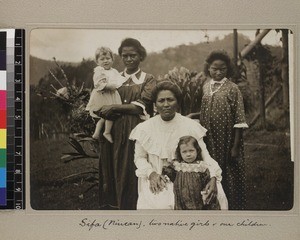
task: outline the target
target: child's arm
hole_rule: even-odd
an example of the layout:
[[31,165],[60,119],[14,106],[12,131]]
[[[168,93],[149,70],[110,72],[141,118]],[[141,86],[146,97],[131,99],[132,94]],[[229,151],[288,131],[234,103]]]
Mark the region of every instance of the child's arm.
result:
[[115,90],[120,87],[122,86],[122,85],[125,81],[125,77],[121,76],[121,75],[117,70],[113,69],[114,75],[115,76],[111,76],[110,79],[106,85],[105,90]]
[[117,89],[118,88],[117,84],[111,83],[107,83],[105,87],[104,86],[104,90],[107,90],[112,91]]
[[117,83],[119,82],[114,81],[107,75],[102,67],[99,66],[94,69],[93,82],[94,80],[94,86],[97,91],[108,90],[113,91],[111,90],[116,90],[117,88],[121,86],[122,85]]
[[168,165],[170,166],[164,166],[162,170],[162,175],[166,175],[170,180],[171,182],[175,182],[174,181],[176,177],[176,172],[173,165]]
[[111,91],[115,90],[119,87],[118,85],[114,83],[110,83],[108,82],[106,77],[104,75],[102,78],[97,80],[96,82],[95,80],[94,87],[98,90],[96,91],[101,91],[106,90]]
[[106,85],[104,90],[108,90],[112,91],[117,89],[122,86],[122,85],[125,81],[125,77],[121,76],[121,75],[117,70],[112,68],[112,73],[114,74],[110,75],[110,76],[108,81]]
[[97,91],[101,91],[105,89],[103,88],[105,88],[107,84],[107,80],[105,76],[103,75],[99,76],[95,76],[97,77],[94,76],[93,82],[94,80],[94,87]]

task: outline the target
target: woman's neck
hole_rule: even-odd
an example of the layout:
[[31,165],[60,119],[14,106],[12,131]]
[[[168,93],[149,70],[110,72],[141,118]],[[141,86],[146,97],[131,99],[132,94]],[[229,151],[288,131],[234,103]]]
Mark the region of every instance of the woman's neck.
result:
[[130,75],[133,74],[137,73],[140,69],[138,68],[134,68],[136,69],[125,69],[125,72]]
[[165,122],[170,122],[175,118],[176,114],[176,113],[175,111],[174,115],[166,117],[164,117],[161,115],[160,114],[161,119]]

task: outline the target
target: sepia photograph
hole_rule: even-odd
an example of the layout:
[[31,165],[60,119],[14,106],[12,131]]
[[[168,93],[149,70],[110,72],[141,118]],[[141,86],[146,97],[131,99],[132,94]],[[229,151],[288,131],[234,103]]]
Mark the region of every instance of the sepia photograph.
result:
[[29,71],[30,179],[30,207],[35,210],[172,210],[194,210],[201,214],[201,210],[214,212],[243,211],[291,211],[294,205],[294,155],[291,141],[294,137],[293,124],[292,92],[294,75],[294,32],[286,27],[269,29],[258,27],[250,29],[136,30],[129,29],[55,28],[38,28],[31,30],[29,42]]

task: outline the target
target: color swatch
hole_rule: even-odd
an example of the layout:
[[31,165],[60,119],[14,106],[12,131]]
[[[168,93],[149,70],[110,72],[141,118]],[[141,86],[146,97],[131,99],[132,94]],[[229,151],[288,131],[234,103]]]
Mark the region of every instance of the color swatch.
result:
[[6,115],[6,89],[7,91],[6,82],[7,82],[6,75],[6,58],[7,32],[0,32],[0,115],[0,170],[0,206],[6,206],[6,197],[7,193],[6,188],[6,164],[7,160],[6,158],[7,138],[7,134],[6,130],[7,126]]
[[0,209],[24,209],[24,196],[25,198],[24,183],[25,178],[24,171],[24,159],[25,131],[24,127],[25,97],[24,99],[25,89],[24,74],[25,66],[24,62],[25,58],[25,38],[24,40],[25,31],[20,29],[0,29]]

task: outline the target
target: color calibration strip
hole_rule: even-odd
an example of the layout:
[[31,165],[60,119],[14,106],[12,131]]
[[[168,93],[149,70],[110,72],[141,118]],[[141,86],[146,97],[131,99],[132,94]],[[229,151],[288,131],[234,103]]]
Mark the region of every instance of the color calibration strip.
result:
[[[25,58],[25,30],[17,29],[7,29],[3,30],[0,30],[1,41],[1,49],[3,48],[5,52],[5,64],[0,64],[5,66],[5,71],[1,72],[0,84],[1,88],[1,92],[0,109],[3,109],[3,113],[1,112],[0,142],[1,156],[1,162],[0,166],[1,170],[0,174],[1,178],[0,209],[25,209],[25,188],[25,176],[24,172],[25,168],[24,162],[25,136],[24,120],[25,112],[25,87],[24,74],[25,66],[24,62]],[[2,46],[5,42],[6,47]],[[6,36],[5,41],[3,36]]]
[[6,156],[7,142],[7,125],[6,114],[7,116],[6,110],[7,106],[6,101],[6,93],[7,87],[6,80],[7,82],[6,75],[6,53],[7,37],[7,33],[1,31],[0,34],[0,206],[6,206],[7,198],[7,194],[6,173],[7,169],[6,166],[7,160]]

